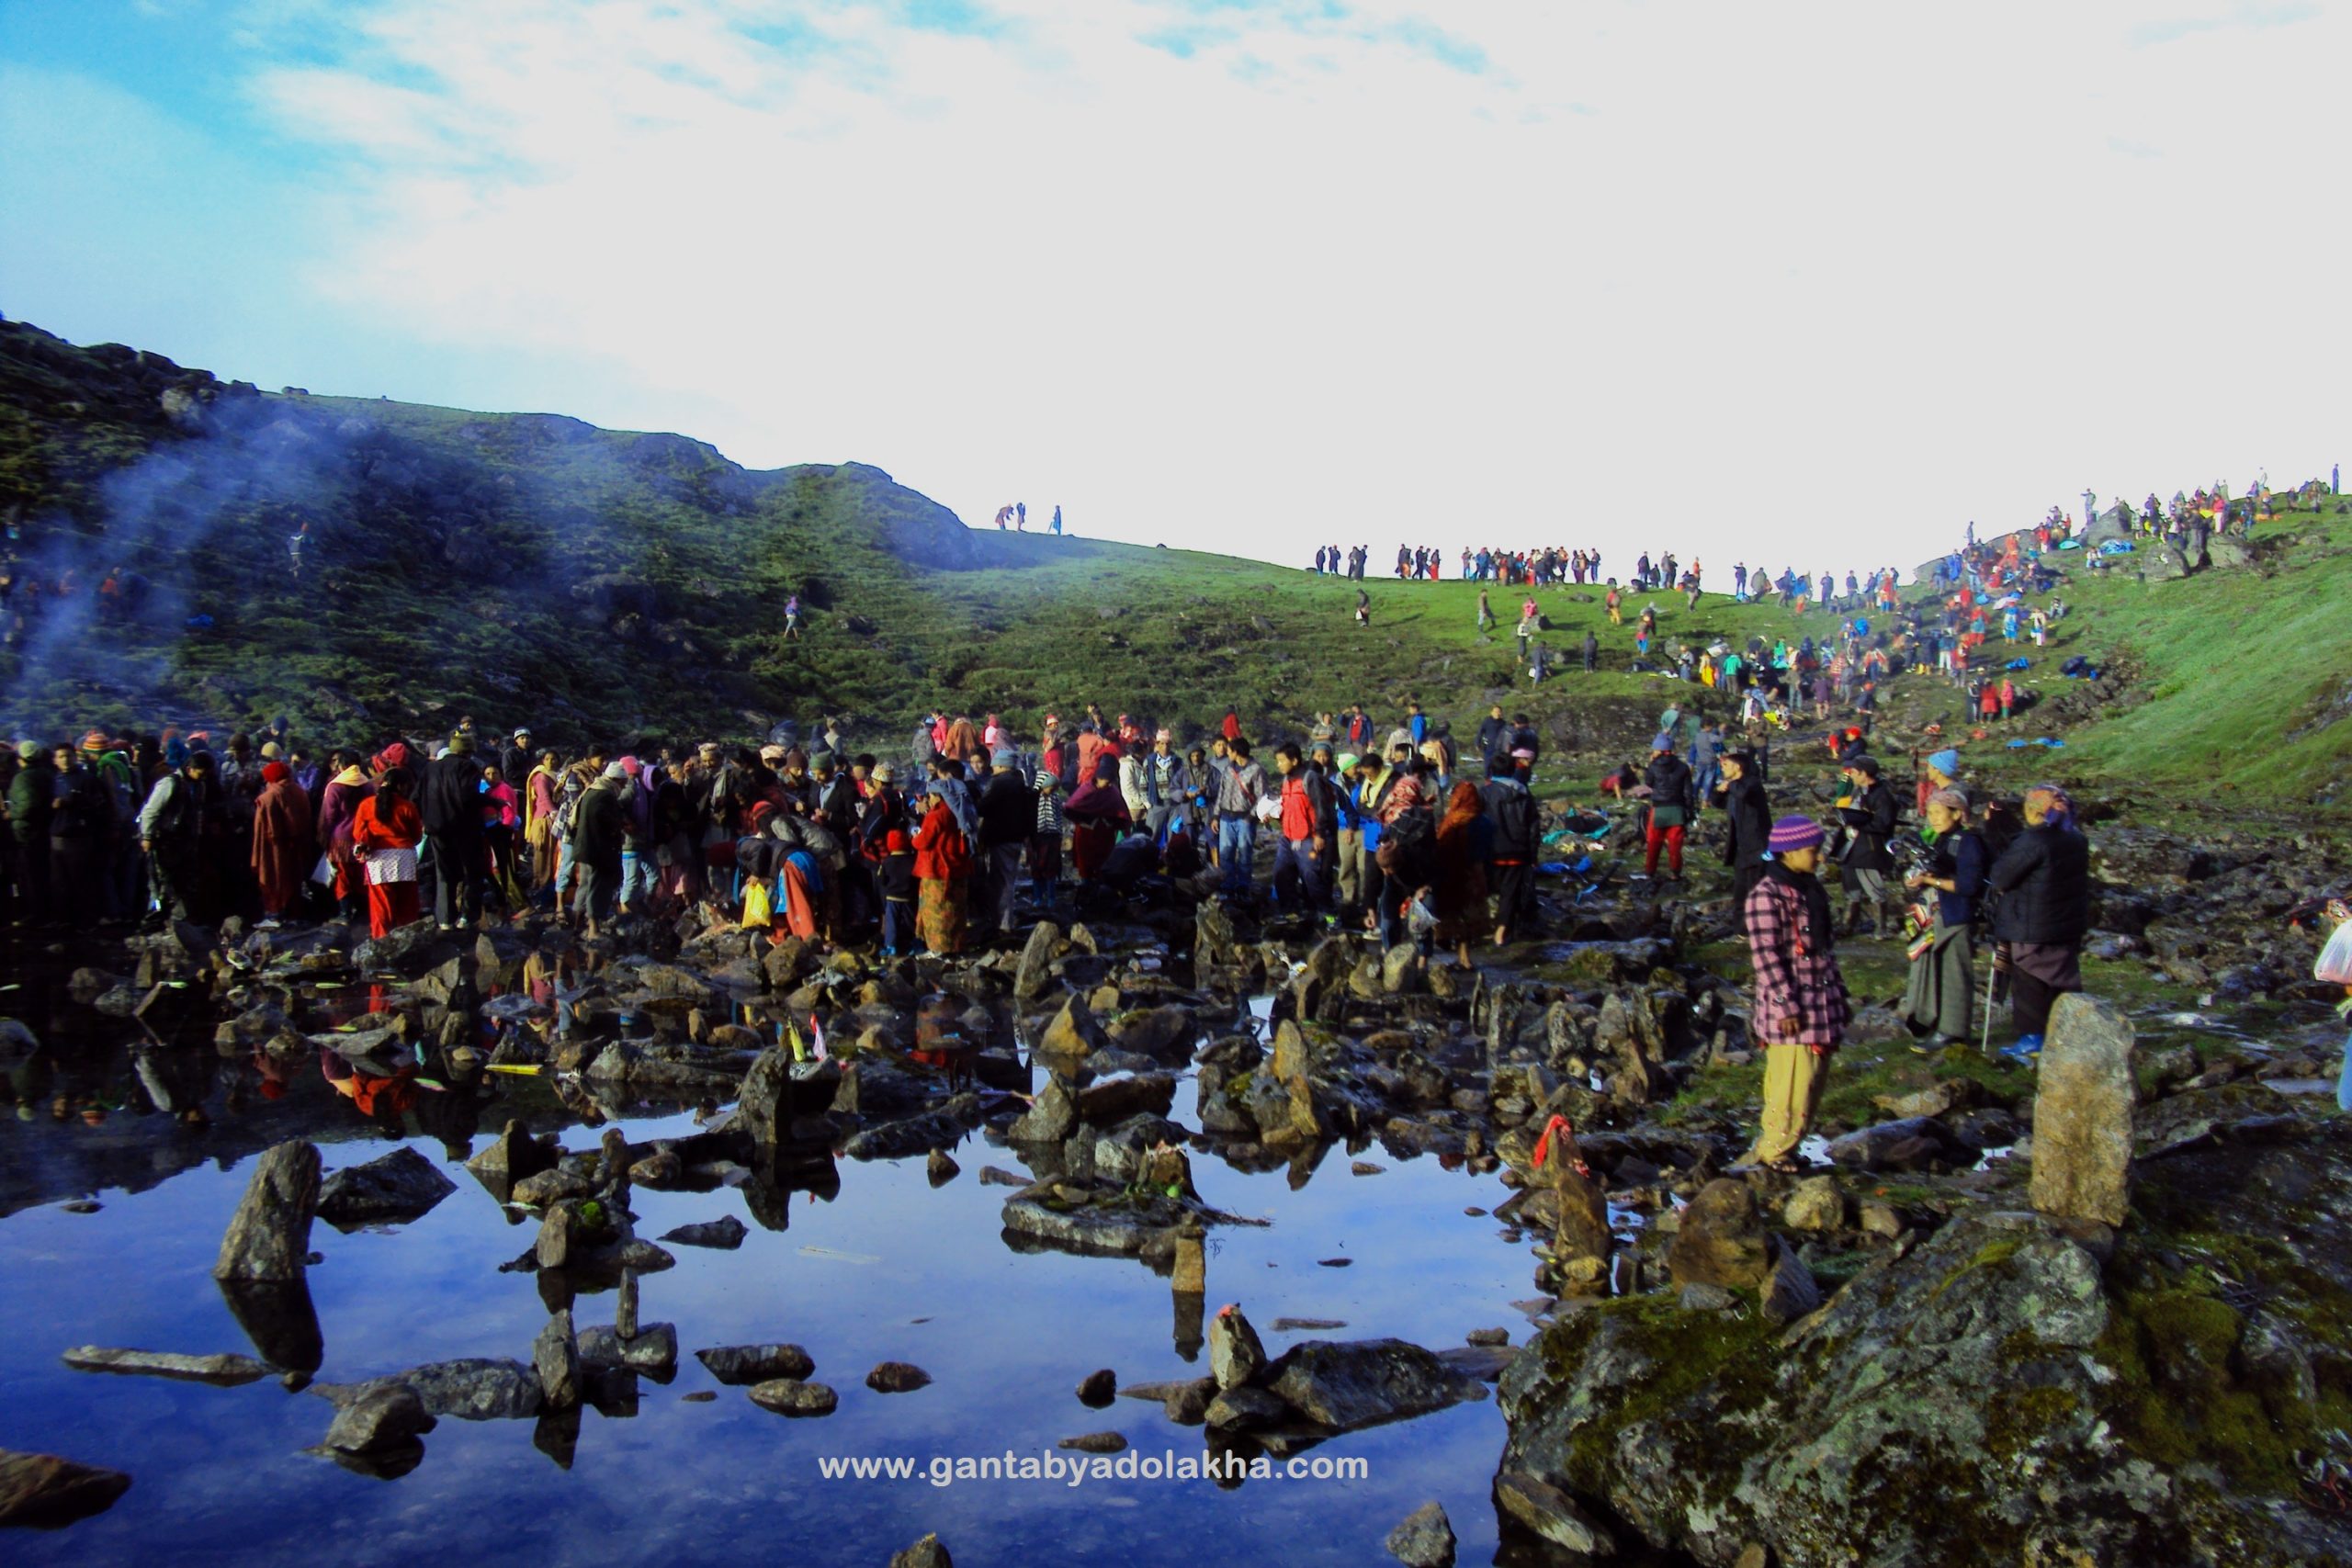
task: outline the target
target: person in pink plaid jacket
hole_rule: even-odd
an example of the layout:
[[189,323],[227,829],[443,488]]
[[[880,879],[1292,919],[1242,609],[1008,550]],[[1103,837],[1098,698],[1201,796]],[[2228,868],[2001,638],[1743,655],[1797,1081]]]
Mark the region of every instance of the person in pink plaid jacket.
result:
[[1767,1052],[1762,1122],[1757,1144],[1745,1161],[1780,1171],[1796,1171],[1804,1166],[1796,1151],[1815,1113],[1826,1076],[1826,1057],[1836,1050],[1851,1018],[1851,1003],[1834,953],[1835,919],[1826,889],[1814,874],[1825,832],[1818,823],[1799,815],[1777,820],[1769,836],[1766,873],[1746,899],[1743,910],[1754,969],[1750,1032]]

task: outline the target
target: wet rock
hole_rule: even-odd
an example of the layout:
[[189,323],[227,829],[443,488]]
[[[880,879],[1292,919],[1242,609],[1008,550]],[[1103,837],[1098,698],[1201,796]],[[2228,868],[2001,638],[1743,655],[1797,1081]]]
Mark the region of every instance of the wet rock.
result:
[[668,1383],[675,1374],[678,1344],[673,1325],[667,1323],[640,1324],[633,1336],[622,1337],[614,1326],[592,1325],[578,1333],[577,1351],[580,1367],[587,1374],[623,1370],[650,1377],[658,1382]]
[[1893,1206],[1883,1203],[1864,1203],[1860,1210],[1860,1225],[1865,1234],[1890,1240],[1901,1235],[1905,1227],[1902,1216]]
[[378,1385],[340,1408],[329,1426],[324,1440],[327,1447],[352,1454],[380,1454],[404,1449],[438,1424],[415,1391],[403,1383]]
[[553,1314],[533,1345],[533,1364],[539,1381],[543,1409],[560,1411],[579,1405],[582,1398],[581,1365],[571,1311],[567,1309]]
[[57,1529],[106,1511],[131,1485],[131,1477],[122,1472],[80,1463],[53,1455],[28,1453],[0,1449],[0,1527]]
[[1846,1200],[1834,1179],[1825,1176],[1800,1180],[1782,1207],[1781,1223],[1792,1230],[1809,1232],[1835,1232],[1845,1227]]
[[1442,1506],[1433,1500],[1415,1510],[1390,1531],[1384,1542],[1386,1551],[1411,1568],[1454,1568],[1456,1540]]
[[1392,996],[1410,994],[1423,989],[1423,973],[1418,950],[1409,942],[1392,947],[1381,957],[1381,991]]
[[1759,1310],[1767,1320],[1778,1324],[1789,1323],[1819,1308],[1822,1298],[1818,1284],[1795,1252],[1774,1237],[1771,1271],[1759,1289]]
[[1202,1415],[1208,1427],[1223,1428],[1254,1428],[1278,1425],[1290,1418],[1290,1408],[1281,1397],[1268,1390],[1248,1385],[1238,1385],[1219,1391],[1206,1404]]
[[353,965],[368,975],[393,971],[407,976],[420,976],[457,956],[457,944],[426,919],[388,932],[384,937],[361,942],[353,951]]
[[1502,1327],[1470,1330],[1465,1337],[1465,1344],[1481,1347],[1498,1347],[1510,1345],[1510,1330]]
[[1068,1060],[1083,1057],[1099,1049],[1109,1048],[1111,1042],[1084,998],[1073,994],[1038,1038],[1036,1051]]
[[566,1201],[585,1199],[595,1191],[595,1182],[582,1171],[566,1167],[559,1167],[538,1172],[513,1184],[510,1201],[527,1208],[548,1209]]
[[838,1395],[829,1385],[787,1378],[759,1382],[750,1389],[748,1397],[762,1408],[791,1417],[814,1417],[831,1414],[838,1405]]
[[309,1231],[319,1197],[321,1161],[317,1147],[304,1139],[275,1145],[260,1156],[227,1230],[212,1273],[218,1280],[285,1281],[303,1278],[309,1252]]
[[1207,1422],[1209,1410],[1218,1393],[1213,1377],[1187,1381],[1172,1385],[1163,1398],[1163,1413],[1173,1424],[1197,1426]]
[[1244,961],[1230,915],[1220,902],[1215,899],[1204,899],[1196,907],[1193,948],[1193,960],[1196,971],[1210,967],[1222,968],[1237,964]]
[[788,936],[784,942],[775,943],[760,955],[760,964],[770,990],[786,994],[793,990],[814,965],[815,958],[803,939]]
[[339,1229],[347,1231],[362,1224],[410,1223],[424,1215],[457,1189],[429,1159],[405,1145],[375,1160],[337,1170],[326,1178],[320,1190],[316,1213]]
[[954,1568],[947,1550],[934,1534],[927,1534],[910,1547],[893,1555],[888,1568]]
[[1255,1381],[1267,1366],[1266,1354],[1258,1334],[1237,1304],[1229,1303],[1217,1311],[1209,1326],[1208,1340],[1212,1374],[1220,1390],[1230,1390]]
[[1460,1374],[1429,1350],[1402,1340],[1383,1338],[1351,1342],[1311,1340],[1294,1346],[1265,1370],[1263,1384],[1306,1418],[1340,1432],[1418,1416],[1484,1396],[1484,1388],[1476,1379]]
[[2133,1073],[2133,1027],[2112,1004],[2078,992],[2060,997],[2052,1010],[2047,1039],[2039,1067],[2030,1192],[2035,1209],[2055,1215],[2120,1225],[2128,1211],[2132,1181],[2136,1088]]
[[1084,1404],[1097,1408],[1109,1405],[1117,1395],[1118,1391],[1115,1374],[1112,1369],[1104,1368],[1089,1374],[1077,1386],[1077,1397]]
[[537,1370],[508,1359],[467,1358],[419,1365],[401,1372],[353,1384],[311,1383],[305,1391],[342,1406],[387,1386],[399,1385],[413,1390],[431,1415],[471,1421],[530,1418],[537,1414],[542,1400]]
[[1498,1474],[1493,1487],[1498,1513],[1562,1550],[1589,1557],[1613,1555],[1614,1539],[1565,1492],[1524,1472],[1507,1470]]
[[927,1179],[932,1186],[938,1187],[954,1179],[960,1172],[960,1167],[943,1149],[932,1149],[926,1162]]
[[1128,1445],[1123,1434],[1115,1431],[1102,1431],[1061,1439],[1057,1442],[1057,1448],[1098,1454],[1114,1454],[1125,1450]]
[[1737,1299],[1731,1292],[1716,1285],[1695,1281],[1682,1286],[1677,1302],[1683,1311],[1704,1312],[1717,1312],[1726,1310],[1736,1304]]
[[740,1247],[748,1232],[743,1224],[731,1214],[715,1221],[694,1223],[677,1226],[659,1238],[662,1242],[717,1249],[732,1250]]
[[813,1360],[800,1346],[790,1344],[763,1344],[748,1346],[709,1348],[694,1352],[697,1359],[722,1384],[740,1385],[806,1379],[814,1369]]
[[151,1376],[224,1386],[237,1386],[254,1382],[270,1374],[266,1364],[242,1354],[223,1353],[198,1355],[84,1346],[63,1351],[61,1359],[69,1366],[80,1371]]
[[882,1393],[897,1393],[913,1391],[928,1385],[933,1381],[928,1373],[919,1367],[901,1361],[886,1360],[877,1364],[868,1374],[865,1382],[870,1389]]

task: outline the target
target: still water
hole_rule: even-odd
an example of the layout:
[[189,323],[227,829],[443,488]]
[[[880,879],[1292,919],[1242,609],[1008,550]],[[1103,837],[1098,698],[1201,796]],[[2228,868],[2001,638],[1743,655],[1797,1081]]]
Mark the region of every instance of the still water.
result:
[[[1000,1234],[1003,1188],[978,1182],[979,1167],[1021,1165],[978,1134],[954,1150],[963,1174],[933,1190],[920,1161],[841,1164],[837,1196],[791,1195],[787,1229],[764,1230],[737,1191],[634,1193],[639,1236],[734,1213],[751,1231],[734,1253],[673,1245],[678,1267],[643,1279],[642,1320],[677,1325],[681,1367],[667,1387],[644,1380],[633,1416],[584,1413],[570,1470],[534,1448],[532,1422],[440,1420],[418,1469],[392,1482],[366,1478],[313,1455],[334,1410],[270,1379],[235,1389],[69,1371],[58,1353],[82,1343],[188,1352],[252,1351],[209,1273],[256,1153],[284,1136],[319,1139],[328,1170],[382,1156],[391,1142],[308,1070],[277,1100],[230,1102],[206,1066],[188,1075],[212,1124],[189,1126],[160,1114],[0,1122],[6,1216],[0,1219],[0,1445],[125,1470],[135,1483],[110,1511],[57,1532],[0,1534],[0,1559],[12,1562],[365,1563],[515,1559],[696,1563],[774,1555],[800,1564],[872,1565],[931,1530],[965,1563],[1380,1562],[1386,1530],[1422,1502],[1442,1501],[1472,1563],[1497,1551],[1489,1485],[1505,1432],[1493,1399],[1337,1438],[1310,1452],[1367,1459],[1369,1479],[1059,1483],[823,1480],[820,1457],[1034,1454],[1068,1437],[1115,1428],[1144,1454],[1203,1452],[1202,1429],[1171,1424],[1153,1401],[1086,1408],[1073,1389],[1093,1369],[1113,1368],[1122,1383],[1203,1375],[1207,1360],[1180,1358],[1168,1281],[1131,1260],[1013,1252]],[[1374,1148],[1360,1155],[1388,1168],[1357,1177],[1339,1147],[1299,1186],[1287,1169],[1244,1174],[1196,1151],[1194,1179],[1209,1204],[1272,1224],[1210,1231],[1208,1304],[1240,1302],[1274,1353],[1307,1334],[1273,1332],[1277,1316],[1345,1320],[1329,1337],[1395,1336],[1442,1350],[1481,1326],[1529,1330],[1510,1302],[1532,1294],[1532,1258],[1464,1206],[1491,1207],[1510,1195],[1498,1180]],[[429,1136],[411,1112],[403,1131],[459,1188],[416,1224],[344,1234],[318,1222],[310,1284],[326,1340],[322,1380],[345,1382],[458,1356],[528,1358],[547,1314],[530,1276],[497,1271],[533,1240],[454,1160],[465,1135],[440,1118]],[[691,1356],[702,1346],[797,1342],[842,1399],[832,1416],[788,1421],[715,1382]],[[863,1379],[882,1359],[914,1361],[935,1381],[911,1393],[879,1395]],[[627,1124],[632,1143],[693,1130],[690,1115],[650,1109]],[[579,1325],[612,1321],[608,1292],[579,1299]],[[515,1111],[493,1100],[480,1118],[486,1132]],[[540,1093],[534,1127],[564,1120]],[[137,1070],[116,1045],[110,1077]],[[565,1143],[584,1148],[595,1134],[573,1124]]]

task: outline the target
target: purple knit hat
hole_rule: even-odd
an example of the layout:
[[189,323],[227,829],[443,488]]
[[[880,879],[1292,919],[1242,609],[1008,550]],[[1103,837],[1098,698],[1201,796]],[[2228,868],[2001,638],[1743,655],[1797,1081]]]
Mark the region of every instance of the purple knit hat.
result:
[[1798,814],[1780,818],[1772,826],[1768,841],[1768,852],[1776,853],[1822,845],[1826,834],[1823,828],[1812,818]]

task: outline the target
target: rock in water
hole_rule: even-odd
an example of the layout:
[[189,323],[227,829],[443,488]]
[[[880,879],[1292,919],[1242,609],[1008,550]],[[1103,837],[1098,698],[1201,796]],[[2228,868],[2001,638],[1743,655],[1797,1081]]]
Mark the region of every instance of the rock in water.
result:
[[1385,1539],[1385,1545],[1389,1553],[1412,1568],[1453,1568],[1456,1540],[1445,1512],[1439,1503],[1432,1501],[1417,1509],[1396,1527]]
[[131,1477],[119,1472],[81,1464],[52,1455],[27,1453],[0,1450],[0,1525],[52,1529],[105,1511],[131,1485]]
[[697,1359],[722,1384],[740,1385],[806,1379],[814,1368],[813,1360],[802,1348],[789,1343],[750,1346],[707,1348],[695,1352]]
[[837,1407],[838,1397],[834,1390],[827,1385],[791,1379],[777,1379],[761,1382],[750,1389],[748,1396],[755,1404],[772,1412],[792,1417],[809,1417],[829,1415]]
[[716,1221],[689,1224],[676,1227],[661,1237],[661,1241],[712,1248],[731,1250],[741,1247],[748,1229],[731,1214]]
[[1017,1000],[1031,1003],[1043,996],[1053,981],[1048,968],[1062,948],[1064,939],[1060,927],[1049,920],[1040,920],[1032,930],[1023,949],[1016,973],[1014,994]]
[[910,1363],[885,1360],[875,1367],[865,1380],[868,1387],[877,1393],[893,1393],[915,1391],[932,1382],[930,1375],[922,1369]]
[[374,1454],[401,1449],[435,1427],[436,1421],[414,1389],[397,1382],[375,1387],[339,1409],[325,1436],[325,1446],[349,1453]]
[[1076,1120],[1075,1104],[1065,1079],[1060,1075],[1050,1075],[1031,1103],[1031,1108],[1006,1128],[1005,1136],[1013,1143],[1057,1143],[1068,1136]]
[[1041,1053],[1068,1059],[1081,1057],[1110,1046],[1110,1041],[1084,998],[1073,994],[1039,1038],[1035,1049]]
[[1253,1381],[1268,1363],[1261,1339],[1236,1303],[1218,1309],[1210,1325],[1208,1337],[1212,1372],[1219,1390],[1230,1390]]
[[375,1160],[336,1170],[322,1184],[316,1212],[341,1230],[363,1224],[410,1222],[421,1217],[456,1190],[454,1184],[424,1156],[405,1145]]
[[1116,1373],[1111,1369],[1099,1369],[1082,1380],[1077,1389],[1077,1395],[1081,1402],[1092,1407],[1108,1406],[1117,1395]]
[[1710,1181],[1683,1212],[1668,1256],[1668,1273],[1673,1284],[1704,1283],[1730,1289],[1756,1288],[1772,1272],[1771,1248],[1751,1190],[1745,1182],[1726,1178]]
[[283,1281],[304,1278],[307,1264],[310,1228],[320,1193],[321,1158],[317,1148],[305,1139],[275,1145],[261,1156],[224,1236],[213,1273],[218,1280]]
[[1417,1416],[1486,1396],[1482,1383],[1452,1370],[1431,1351],[1399,1339],[1383,1338],[1351,1342],[1310,1340],[1294,1346],[1268,1368],[1263,1383],[1293,1409],[1319,1425],[1344,1432]]
[[173,1380],[207,1382],[218,1386],[237,1386],[267,1377],[270,1368],[252,1358],[233,1353],[198,1355],[85,1346],[66,1349],[61,1357],[67,1365],[81,1371],[157,1376]]
[[466,1166],[495,1200],[503,1203],[510,1200],[515,1183],[553,1167],[556,1156],[532,1137],[519,1120],[509,1120],[499,1136],[490,1145],[466,1162]]
[[893,1555],[888,1568],[953,1568],[952,1561],[946,1549],[934,1533],[927,1534],[912,1546]]
[[2052,1010],[2046,1043],[2041,1057],[2034,1118],[2030,1194],[2034,1208],[2052,1215],[2121,1224],[2129,1205],[2136,1088],[2133,1074],[2133,1028],[2126,1017],[2109,1003],[2078,993],[2060,996]]
[[1204,967],[1223,967],[1238,961],[1238,946],[1235,930],[1230,916],[1222,905],[1215,899],[1204,899],[1196,908],[1193,956],[1196,972]]
[[575,1407],[581,1401],[580,1361],[571,1311],[555,1312],[534,1343],[533,1363],[539,1379],[543,1408],[555,1412]]

